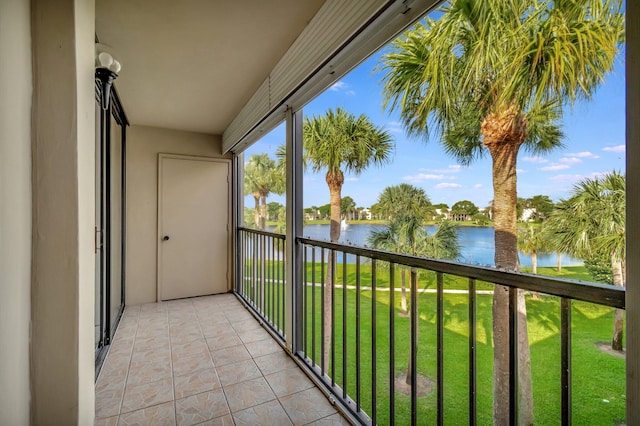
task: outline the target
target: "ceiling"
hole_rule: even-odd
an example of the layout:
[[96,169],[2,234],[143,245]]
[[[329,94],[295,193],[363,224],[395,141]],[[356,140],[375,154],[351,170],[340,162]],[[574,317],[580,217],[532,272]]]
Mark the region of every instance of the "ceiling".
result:
[[133,124],[200,132],[212,134],[222,134],[321,6],[324,0],[112,0],[96,0],[96,32],[101,43],[111,46],[116,57],[122,64],[122,69],[116,81],[116,86],[129,120]]

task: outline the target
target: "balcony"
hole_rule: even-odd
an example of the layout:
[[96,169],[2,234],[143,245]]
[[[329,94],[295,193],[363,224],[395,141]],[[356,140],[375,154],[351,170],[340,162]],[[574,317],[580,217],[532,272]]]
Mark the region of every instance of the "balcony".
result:
[[225,425],[348,424],[309,378],[302,372],[281,347],[233,294],[220,295],[127,307],[121,321],[96,385],[96,425],[135,424],[174,425]]
[[[541,323],[540,331],[529,334],[535,381],[544,384],[544,391],[534,387],[536,424],[584,424],[599,415],[597,404],[610,404],[611,400],[598,397],[602,389],[616,388],[618,410],[612,422],[622,421],[624,416],[624,359],[613,360],[616,372],[611,382],[593,381],[592,372],[584,370],[584,345],[588,342],[589,357],[603,357],[593,343],[610,338],[609,330],[595,338],[585,318],[605,317],[608,329],[614,308],[625,309],[625,290],[617,287],[502,271],[302,238],[297,238],[300,280],[290,289],[286,286],[283,249],[289,245],[283,235],[241,228],[237,235],[239,259],[235,292],[283,339],[291,344],[296,357],[353,420],[362,424],[445,424],[490,424],[492,399],[491,365],[492,361],[491,298],[496,285],[505,286],[509,294],[509,401],[510,424],[519,424],[518,359],[517,329],[519,321],[516,293],[520,290],[541,293],[540,301],[530,301],[528,327]],[[400,312],[401,275],[406,277],[410,309],[408,315]],[[287,322],[285,304],[293,300],[294,321]],[[293,324],[291,330],[283,330],[282,324]],[[407,373],[407,364],[416,366]]]

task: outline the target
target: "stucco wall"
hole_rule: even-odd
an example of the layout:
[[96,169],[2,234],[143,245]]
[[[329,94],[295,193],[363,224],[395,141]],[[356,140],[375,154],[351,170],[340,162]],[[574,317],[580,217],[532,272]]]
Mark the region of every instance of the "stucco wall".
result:
[[29,379],[29,346],[31,267],[31,95],[32,91],[30,17],[30,0],[10,0],[0,2],[0,55],[3,61],[0,70],[0,163],[0,425],[29,425],[30,394]]
[[94,302],[94,253],[93,249],[95,160],[94,155],[95,133],[94,104],[94,4],[92,0],[32,0],[31,27],[34,89],[33,94],[32,149],[33,233],[31,303],[31,422],[38,425],[57,424],[92,424],[94,416],[94,348],[93,326]]
[[217,136],[142,126],[132,126],[127,133],[127,232],[126,255],[126,305],[133,305],[157,301],[157,226],[158,154],[163,153],[215,157],[223,157],[221,153],[221,137]]

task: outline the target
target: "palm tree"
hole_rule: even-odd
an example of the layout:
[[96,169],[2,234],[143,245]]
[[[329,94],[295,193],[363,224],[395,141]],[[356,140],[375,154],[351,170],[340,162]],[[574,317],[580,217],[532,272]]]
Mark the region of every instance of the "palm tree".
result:
[[402,215],[409,214],[423,218],[427,213],[431,203],[424,189],[405,183],[397,185],[389,186],[385,188],[378,198],[378,208],[388,217],[393,218]]
[[[427,233],[420,216],[408,210],[409,214],[397,216],[381,230],[373,230],[368,237],[368,243],[375,248],[394,252],[410,254],[416,256],[455,260],[460,257],[460,248],[457,238],[457,230],[452,222],[446,221],[442,222],[435,233],[431,235]],[[406,274],[407,268],[400,266],[401,276],[401,290],[402,294],[401,305],[401,314],[405,315],[408,313],[406,301]],[[411,386],[412,369],[411,358],[410,355],[406,376],[406,383]],[[417,305],[411,307],[417,315]]]
[[[621,0],[540,1],[536,0],[452,0],[437,20],[428,17],[395,41],[391,51],[381,57],[386,108],[399,109],[404,127],[410,135],[423,137],[435,132],[448,153],[464,165],[488,153],[492,158],[495,234],[495,266],[501,270],[518,271],[516,205],[516,159],[521,147],[535,153],[543,153],[560,146],[562,135],[558,125],[564,106],[589,97],[611,69],[623,36],[624,17],[621,12]],[[493,314],[494,364],[494,424],[507,424],[509,411],[509,355],[508,330],[508,288],[497,286],[494,292]],[[525,326],[526,306],[521,293],[518,305],[524,308],[520,312],[519,340],[521,401],[521,423],[527,425],[533,423],[533,407],[528,340]]]
[[265,229],[267,214],[267,206],[266,199],[271,192],[281,195],[284,191],[284,174],[276,162],[265,153],[252,155],[245,165],[244,174],[244,190],[245,194],[252,194],[255,201],[255,224],[257,228]]
[[536,225],[529,223],[526,226],[518,229],[518,238],[517,242],[519,251],[527,255],[531,255],[532,261],[532,273],[537,275],[537,253],[542,252],[549,251],[550,241],[543,225]]
[[[407,242],[413,241],[418,226],[422,225],[418,219],[424,217],[431,203],[424,189],[405,183],[386,187],[379,196],[376,204],[379,210],[388,218],[392,218],[391,222],[382,230],[373,230],[368,239],[368,244],[375,248],[394,252],[415,254],[415,247],[413,251]],[[401,267],[401,314],[408,314],[406,294],[406,270]],[[402,228],[406,232],[403,239],[400,234]],[[412,223],[416,228],[408,228]],[[433,253],[424,255],[433,257]]]
[[[626,261],[625,246],[626,241],[625,234],[625,189],[626,183],[624,175],[612,171],[601,178],[583,180],[575,186],[571,197],[567,200],[561,201],[547,223],[556,244],[562,251],[574,256],[586,259],[606,258],[610,260],[614,286],[625,287],[624,265]],[[616,310],[612,343],[612,350],[623,350],[623,310]]]
[[[377,127],[363,114],[358,117],[340,108],[335,110],[329,109],[324,116],[313,117],[304,121],[303,126],[304,155],[305,165],[310,167],[315,172],[326,170],[325,178],[330,194],[330,241],[337,242],[340,236],[341,200],[341,191],[344,181],[344,172],[358,175],[372,165],[382,165],[390,162],[394,146],[392,136],[381,128]],[[324,319],[324,365],[328,366],[331,338],[331,324],[332,271],[328,269],[324,295],[325,306]]]

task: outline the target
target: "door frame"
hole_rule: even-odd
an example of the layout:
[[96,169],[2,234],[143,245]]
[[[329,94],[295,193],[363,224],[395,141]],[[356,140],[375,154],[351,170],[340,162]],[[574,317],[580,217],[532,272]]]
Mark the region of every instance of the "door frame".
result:
[[227,235],[226,239],[227,251],[227,257],[225,278],[227,291],[230,290],[232,258],[231,252],[232,246],[232,207],[231,202],[232,198],[231,187],[232,178],[231,159],[212,157],[188,155],[165,153],[158,153],[158,173],[157,177],[158,183],[157,206],[156,242],[157,250],[156,264],[157,268],[156,291],[156,296],[157,302],[163,301],[161,284],[162,282],[162,263],[161,265],[163,243],[161,244],[162,234],[162,194],[163,190],[162,171],[162,159],[173,159],[193,161],[200,161],[222,163],[226,165],[227,171]]

